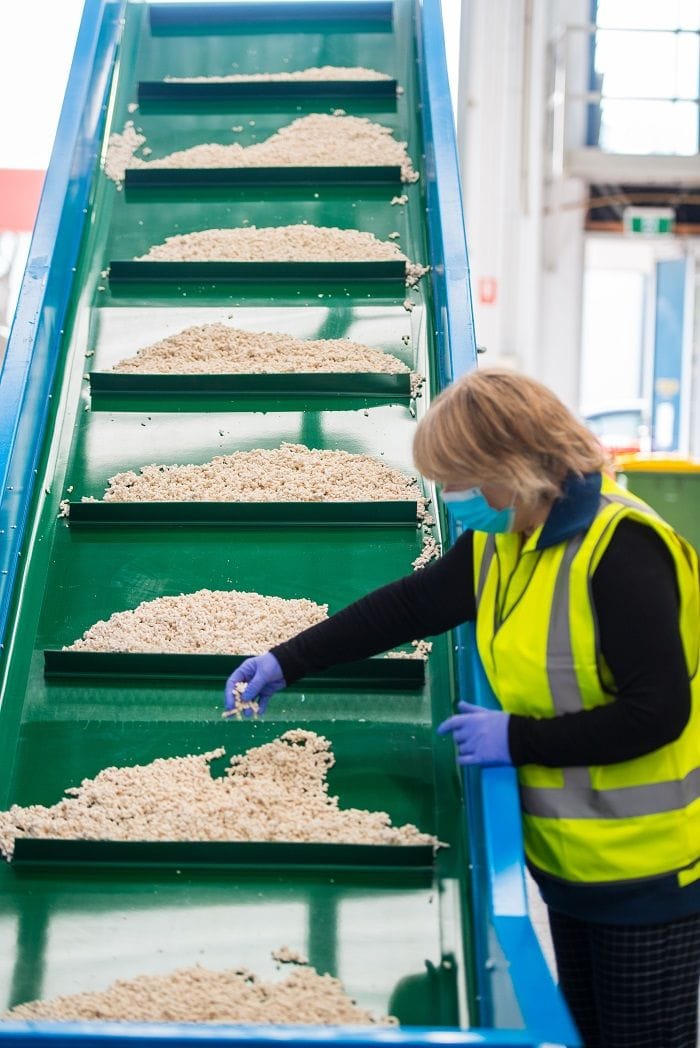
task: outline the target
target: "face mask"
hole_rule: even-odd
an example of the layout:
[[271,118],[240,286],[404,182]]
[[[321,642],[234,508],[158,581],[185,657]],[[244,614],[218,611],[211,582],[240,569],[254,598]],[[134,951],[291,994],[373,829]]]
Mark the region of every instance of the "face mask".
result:
[[442,491],[442,498],[447,507],[448,514],[453,523],[464,530],[472,530],[493,533],[504,533],[512,531],[516,508],[510,507],[500,510],[490,507],[479,487],[460,491]]

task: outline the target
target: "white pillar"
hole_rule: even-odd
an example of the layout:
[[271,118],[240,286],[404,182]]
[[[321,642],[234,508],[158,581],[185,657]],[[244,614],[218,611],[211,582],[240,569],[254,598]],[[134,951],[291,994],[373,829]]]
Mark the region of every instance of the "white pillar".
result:
[[[579,180],[550,180],[547,144],[548,43],[561,16],[569,22],[587,22],[588,0],[476,0],[462,0],[458,133],[478,343],[488,348],[482,363],[515,366],[549,384],[572,408],[578,408],[584,251],[585,185]],[[570,40],[569,75],[578,91],[588,85],[588,38],[581,33]],[[492,303],[481,301],[482,281],[490,277],[496,281],[496,297]],[[580,120],[573,134],[580,139],[585,123]]]

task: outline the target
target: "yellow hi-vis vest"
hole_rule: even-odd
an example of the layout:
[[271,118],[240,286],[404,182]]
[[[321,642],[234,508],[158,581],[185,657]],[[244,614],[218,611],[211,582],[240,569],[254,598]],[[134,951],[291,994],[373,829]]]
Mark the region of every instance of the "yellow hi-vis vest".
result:
[[591,593],[591,578],[621,519],[635,520],[654,529],[673,557],[680,597],[679,623],[691,684],[692,704],[690,720],[679,738],[642,757],[606,766],[552,768],[531,764],[518,769],[526,855],[532,864],[548,874],[571,883],[610,884],[677,873],[681,886],[700,877],[700,599],[697,553],[645,503],[603,476],[598,512],[587,530],[546,549],[536,549],[540,528],[523,544],[522,535],[474,533],[474,573],[477,608],[476,633],[478,650],[491,686],[506,712],[544,719],[615,702],[615,685],[601,655]]

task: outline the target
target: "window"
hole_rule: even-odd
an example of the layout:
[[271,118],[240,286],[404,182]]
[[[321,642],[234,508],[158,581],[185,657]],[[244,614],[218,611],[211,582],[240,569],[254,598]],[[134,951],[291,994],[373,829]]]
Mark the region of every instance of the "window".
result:
[[592,38],[591,87],[595,100],[589,108],[589,144],[613,153],[692,155],[699,151],[700,27],[700,0],[667,0],[662,5],[656,0],[597,0],[595,7],[596,30]]

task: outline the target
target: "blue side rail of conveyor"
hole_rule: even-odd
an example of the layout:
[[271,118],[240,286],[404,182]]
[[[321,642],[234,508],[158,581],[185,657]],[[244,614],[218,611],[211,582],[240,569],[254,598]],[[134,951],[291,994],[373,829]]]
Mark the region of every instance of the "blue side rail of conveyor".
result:
[[[528,917],[515,777],[510,768],[470,772],[464,779],[465,804],[470,828],[477,991],[483,1024],[465,1029],[381,1028],[366,1030],[321,1027],[221,1026],[174,1024],[0,1022],[0,1046],[130,1046],[158,1044],[169,1047],[228,1043],[247,1048],[267,1048],[275,1044],[360,1048],[371,1045],[416,1048],[480,1045],[502,1048],[558,1043],[574,1046],[581,1042],[548,970]],[[92,177],[101,140],[108,88],[118,46],[125,0],[86,0],[71,72],[15,316],[0,377],[0,643],[11,644],[12,603],[21,579],[21,558],[29,524],[37,468],[51,411],[51,393],[90,194]],[[454,129],[446,69],[440,0],[416,0],[416,23],[425,136],[429,231],[441,387],[476,365],[476,353]],[[487,705],[494,701],[475,657],[473,638],[466,629],[458,636],[457,659],[460,689]],[[388,6],[384,0],[374,6],[383,12]]]
[[95,162],[99,150],[107,98],[126,0],[86,0],[61,114],[15,314],[0,373],[0,650],[7,643],[11,604],[21,566],[22,553],[35,484],[36,471],[50,414],[52,389],[88,205]]
[[[482,1023],[492,1027],[504,1023],[497,1006],[514,998],[532,1045],[548,1042],[580,1045],[580,1038],[545,961],[528,914],[516,775],[509,767],[466,771],[463,777],[465,804],[471,836],[480,842],[471,855],[474,923],[477,964],[477,989]],[[457,153],[444,46],[440,0],[417,0],[421,92],[425,125],[428,213],[441,387],[477,365],[476,345]],[[473,630],[465,627],[457,631],[457,667],[459,692],[488,707],[496,703],[478,658]]]

